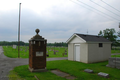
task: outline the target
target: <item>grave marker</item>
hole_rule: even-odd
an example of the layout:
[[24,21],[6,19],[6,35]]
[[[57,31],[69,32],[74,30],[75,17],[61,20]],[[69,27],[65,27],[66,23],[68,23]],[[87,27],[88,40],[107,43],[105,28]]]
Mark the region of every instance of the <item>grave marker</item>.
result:
[[93,73],[93,70],[89,69],[85,69],[84,71],[88,73]]
[[13,45],[13,49],[16,49],[17,47],[17,45]]
[[99,76],[106,78],[109,78],[109,74],[101,72],[99,72],[98,75]]

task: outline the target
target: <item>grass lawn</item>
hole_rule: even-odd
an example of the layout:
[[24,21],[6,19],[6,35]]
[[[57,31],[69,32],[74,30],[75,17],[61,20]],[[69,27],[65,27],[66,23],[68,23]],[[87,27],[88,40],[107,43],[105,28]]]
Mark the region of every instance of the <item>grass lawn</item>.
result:
[[116,53],[120,53],[120,50],[111,50],[112,55],[113,54]]
[[[50,72],[50,70],[57,69],[58,69],[71,75],[77,77],[77,79],[75,80],[120,80],[120,70],[118,69],[106,67],[106,66],[108,63],[107,61],[98,63],[87,64],[79,62],[70,61],[66,60],[61,60],[57,61],[47,61],[47,66],[48,72],[37,72],[31,73],[28,69],[28,65],[19,66],[14,68],[14,70],[10,71],[10,76],[9,74],[10,80],[16,80],[17,78],[19,79],[32,80],[36,80],[34,76],[35,75],[41,80],[65,80],[67,79],[58,76]],[[104,72],[109,74],[110,76],[110,78],[104,78],[97,75],[98,72]],[[94,73],[90,73],[92,74],[84,72],[84,68],[85,70],[86,68],[91,69],[95,72]]]
[[120,57],[120,55],[111,55],[111,57]]
[[[47,47],[47,54],[49,54],[49,57],[46,58],[60,57],[65,57],[69,56],[67,55],[68,53],[67,52],[67,48],[63,47],[54,47],[56,48],[52,47],[53,48]],[[18,49],[14,49],[10,46],[5,47],[7,46],[3,46],[4,53],[7,57],[14,58],[18,58]],[[20,57],[23,58],[28,58],[29,56],[29,47],[24,46],[20,46]],[[67,54],[65,56],[64,52],[65,54],[65,49]],[[54,48],[55,50],[55,55],[54,52]]]
[[[111,50],[111,54],[118,53],[120,53],[120,50]],[[111,55],[111,57],[120,57],[120,55]]]
[[[55,47],[55,48],[54,47],[50,48],[50,47],[47,47],[47,54],[49,54],[49,57],[46,58],[53,58],[53,57],[68,57],[68,51],[67,51],[67,48],[64,47]],[[8,46],[6,47],[6,46],[3,46],[3,49],[4,49],[4,53],[7,57],[16,58],[18,57],[18,50],[17,49],[14,49],[11,46]],[[26,47],[22,46],[20,47],[20,56],[21,58],[28,58],[29,57],[29,47],[26,48]],[[111,50],[111,54],[114,54],[114,53],[120,53],[120,50]],[[54,54],[54,48],[56,52],[56,54]],[[66,49],[66,50],[67,55],[64,54]],[[120,57],[120,55],[117,55],[116,57]],[[111,56],[111,57],[115,57],[114,55]],[[64,54],[64,55],[63,54]]]

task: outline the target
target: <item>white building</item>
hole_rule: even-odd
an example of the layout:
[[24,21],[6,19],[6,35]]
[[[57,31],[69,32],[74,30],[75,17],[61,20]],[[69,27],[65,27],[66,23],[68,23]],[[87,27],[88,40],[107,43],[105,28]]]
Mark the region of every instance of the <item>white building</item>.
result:
[[80,62],[87,63],[91,63],[103,61],[109,60],[108,59],[111,55],[111,42],[108,40],[100,36],[91,35],[79,34],[76,33],[74,34],[67,40],[68,46],[68,60],[78,61]]

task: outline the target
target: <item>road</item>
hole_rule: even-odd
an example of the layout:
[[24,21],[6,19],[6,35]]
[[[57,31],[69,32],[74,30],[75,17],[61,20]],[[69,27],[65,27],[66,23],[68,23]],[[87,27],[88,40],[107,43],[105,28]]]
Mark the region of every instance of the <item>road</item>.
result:
[[[0,80],[9,80],[7,76],[9,73],[9,71],[13,69],[14,67],[22,65],[26,65],[29,64],[28,61],[28,59],[16,58],[10,58],[6,57],[3,53],[3,49],[1,45],[0,48]],[[62,57],[64,58],[47,58],[47,61],[60,60],[69,59],[66,57]]]

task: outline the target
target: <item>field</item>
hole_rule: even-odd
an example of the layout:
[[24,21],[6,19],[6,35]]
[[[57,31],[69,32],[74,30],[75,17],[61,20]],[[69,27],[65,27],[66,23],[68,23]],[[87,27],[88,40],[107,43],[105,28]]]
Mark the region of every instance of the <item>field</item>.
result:
[[[59,57],[67,57],[68,56],[68,52],[67,49],[68,51],[67,47],[47,47],[46,55],[47,54],[50,56],[46,58]],[[18,58],[18,51],[17,46],[15,50],[12,46],[3,46],[4,53],[7,57],[14,58]],[[20,58],[28,58],[29,56],[29,47],[27,46],[20,46]]]
[[[50,72],[51,70],[58,69],[71,75],[77,77],[77,79],[75,80],[120,80],[120,70],[118,69],[106,67],[106,66],[108,63],[107,61],[98,63],[87,64],[79,62],[64,60],[61,60],[57,61],[47,61],[47,68],[48,72],[37,72],[31,73],[28,69],[28,65],[19,66],[14,68],[14,70],[10,71],[10,76],[9,74],[10,80],[36,80],[34,76],[36,75],[39,79],[40,80],[65,80],[67,79],[58,76]],[[104,78],[97,75],[97,73],[99,73],[100,72],[104,72],[109,74],[110,76],[110,78]],[[92,74],[84,72],[84,69],[88,69],[86,68],[91,69],[95,72],[94,73],[90,73]]]
[[[47,47],[46,55],[47,54],[50,56],[48,57],[46,58],[60,57],[67,57],[68,55],[68,51],[67,47]],[[18,49],[17,48],[15,49],[11,46],[3,46],[4,52],[4,54],[8,57],[14,58],[18,58]],[[28,58],[29,56],[29,47],[27,46],[20,46],[20,57],[23,58]],[[114,49],[114,47],[111,51],[111,54],[118,53],[120,53],[120,50],[118,49]],[[111,55],[111,57],[120,57],[120,55]]]

